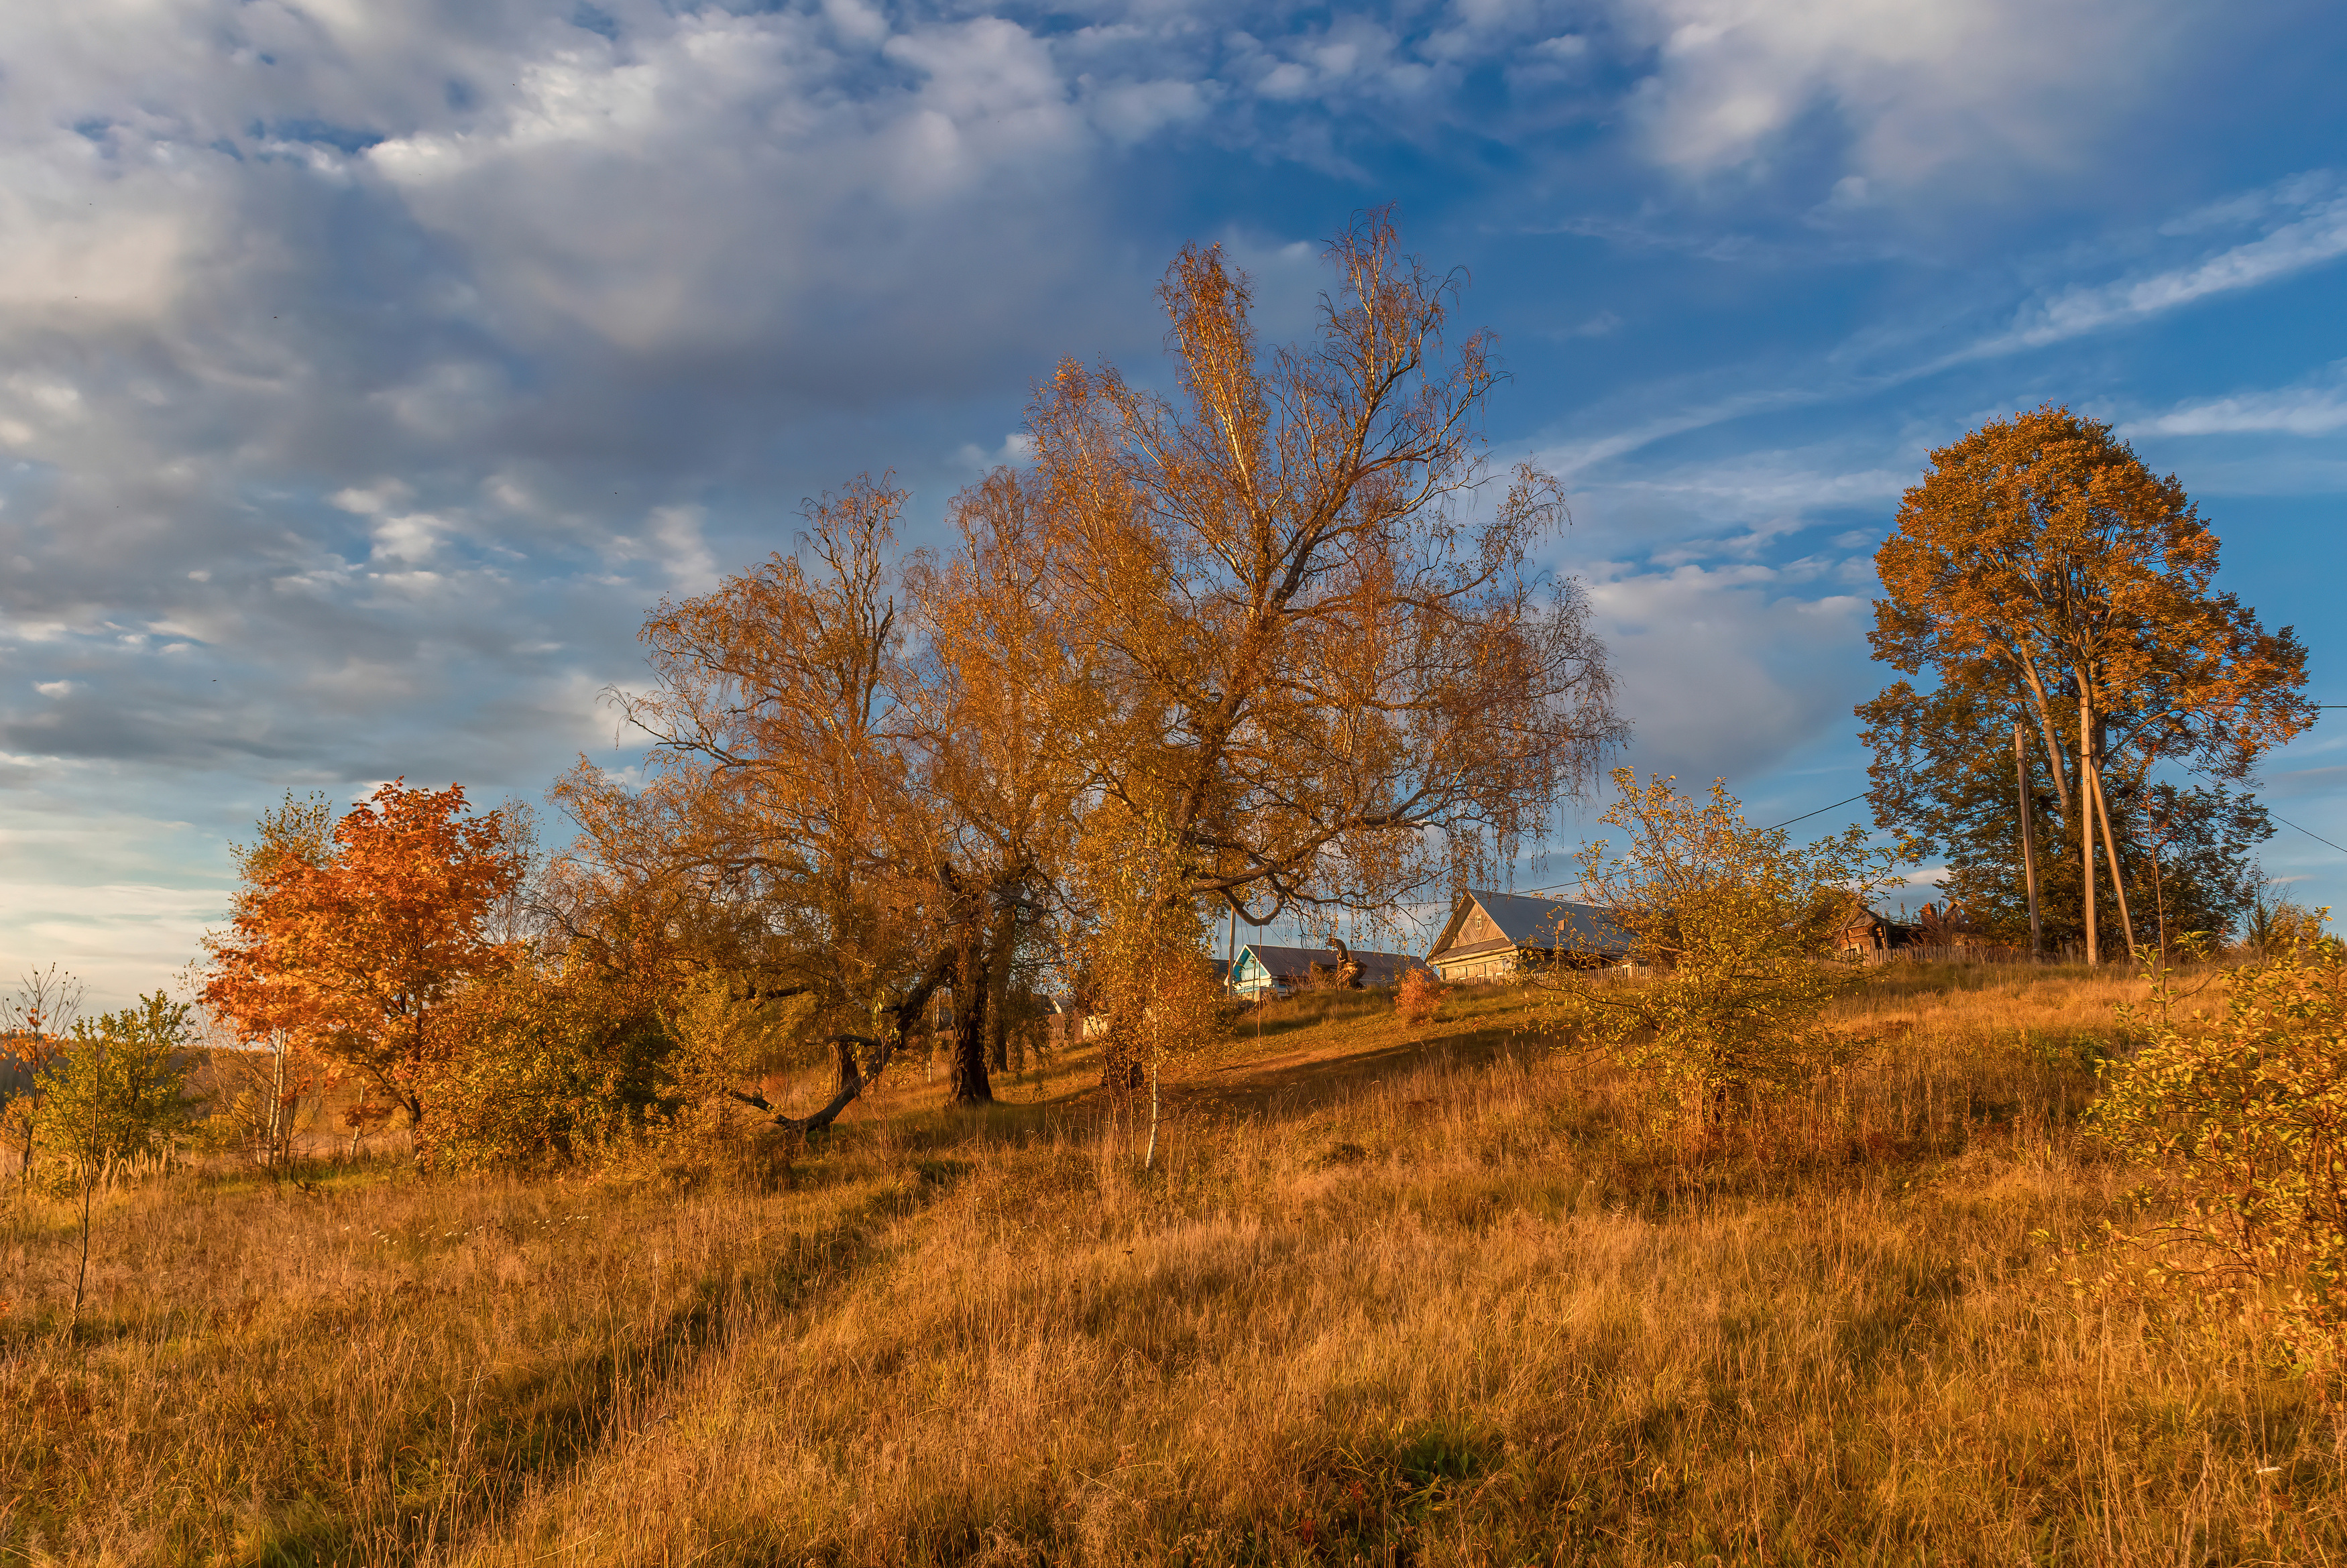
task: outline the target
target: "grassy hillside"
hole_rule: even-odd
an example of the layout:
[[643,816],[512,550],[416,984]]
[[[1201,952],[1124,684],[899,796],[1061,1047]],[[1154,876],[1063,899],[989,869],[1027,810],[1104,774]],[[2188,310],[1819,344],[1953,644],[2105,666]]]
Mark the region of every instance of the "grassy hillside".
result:
[[2062,1250],[2125,1218],[2125,1175],[2086,1158],[2072,1131],[2126,982],[2048,972],[1889,969],[1840,1012],[1852,1062],[1758,1136],[1696,1144],[1654,1123],[1639,1084],[1559,1046],[1523,993],[1456,993],[1434,1023],[1405,1029],[1376,993],[1273,1004],[1176,1087],[1153,1174],[1139,1170],[1141,1128],[1092,1095],[1081,1057],[1016,1083],[987,1115],[943,1115],[917,1072],[765,1179],[714,1179],[683,1166],[538,1184],[424,1182],[384,1161],[328,1173],[313,1187],[200,1178],[118,1194],[100,1215],[93,1309],[77,1343],[59,1331],[75,1242],[64,1207],[16,1202],[0,1242],[0,1563],[2322,1563],[2347,1557],[2341,1413],[2238,1345],[2170,1341],[2127,1306],[2073,1292]]

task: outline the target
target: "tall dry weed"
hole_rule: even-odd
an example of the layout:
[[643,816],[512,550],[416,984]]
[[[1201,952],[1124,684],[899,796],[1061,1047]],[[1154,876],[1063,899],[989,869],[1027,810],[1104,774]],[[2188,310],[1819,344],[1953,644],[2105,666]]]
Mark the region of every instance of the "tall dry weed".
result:
[[917,1081],[760,1182],[641,1173],[629,1183],[427,1183],[385,1166],[330,1175],[315,1191],[223,1182],[122,1194],[94,1331],[73,1342],[55,1331],[56,1215],[20,1207],[0,1230],[0,1399],[31,1419],[0,1425],[0,1548],[68,1561],[464,1562],[467,1563],[2324,1562],[2347,1552],[2339,1416],[2303,1385],[2220,1343],[2180,1344],[2122,1304],[2081,1301],[2046,1265],[2115,1213],[2125,1176],[2079,1150],[2073,1131],[2125,981],[1891,972],[1832,1012],[1851,1049],[1770,1122],[1691,1137],[1646,1126],[1647,1086],[1623,1071],[1522,1035],[1522,993],[1459,987],[1421,1031],[1341,1006],[1266,1033],[1262,1056],[1186,1084],[1146,1175],[1138,1130],[1073,1093],[1085,1064],[993,1113],[940,1114]]

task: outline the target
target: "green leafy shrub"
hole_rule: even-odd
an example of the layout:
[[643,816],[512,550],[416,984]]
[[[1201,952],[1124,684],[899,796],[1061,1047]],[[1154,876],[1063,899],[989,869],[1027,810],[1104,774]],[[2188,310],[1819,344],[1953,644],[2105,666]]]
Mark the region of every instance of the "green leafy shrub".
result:
[[1633,1065],[1651,1072],[1687,1114],[1709,1122],[1799,1079],[1826,1058],[1831,1043],[1819,1023],[1825,1007],[1858,979],[1858,966],[1837,959],[1838,935],[1874,892],[1891,882],[1891,851],[1869,847],[1860,829],[1807,846],[1795,846],[1782,830],[1750,828],[1721,780],[1699,801],[1681,795],[1662,777],[1640,786],[1627,769],[1613,775],[1619,799],[1601,820],[1623,832],[1624,844],[1594,843],[1582,851],[1582,888],[1628,934],[1637,978],[1627,983],[1593,969],[1564,970],[1558,980],[1571,1024]]
[[2265,959],[2225,975],[2222,1014],[2179,1013],[2172,980],[2158,975],[2150,1006],[2127,1017],[2148,1039],[2130,1058],[2103,1064],[2104,1094],[2089,1114],[2094,1133],[2110,1150],[2151,1168],[2156,1194],[2171,1201],[2182,1217],[2154,1227],[2142,1237],[2154,1255],[2147,1277],[2171,1292],[2239,1303],[2275,1302],[2286,1337],[2307,1344],[2332,1340],[2347,1319],[2347,949],[2335,939],[2300,934]]
[[650,1000],[587,972],[546,972],[519,968],[474,984],[451,1003],[440,1023],[437,1048],[421,1073],[433,1115],[416,1131],[418,1158],[438,1169],[542,1168],[564,1163],[635,1129],[667,1104],[671,1038]]
[[47,1151],[80,1182],[83,1172],[143,1155],[194,1126],[204,1103],[186,1088],[195,1061],[189,1050],[191,1008],[158,992],[131,1008],[75,1022],[68,1042],[43,1068],[35,1081],[36,1146]]

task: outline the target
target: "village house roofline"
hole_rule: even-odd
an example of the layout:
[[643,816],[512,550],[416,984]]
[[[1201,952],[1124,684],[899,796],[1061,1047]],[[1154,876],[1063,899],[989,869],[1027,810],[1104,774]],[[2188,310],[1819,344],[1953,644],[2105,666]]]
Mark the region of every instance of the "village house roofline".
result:
[[[1296,983],[1307,979],[1314,962],[1331,969],[1342,961],[1334,948],[1311,948],[1248,943],[1240,946],[1238,964],[1231,971],[1234,983],[1245,983],[1240,973],[1250,953],[1274,980]],[[1425,962],[1412,955],[1353,949],[1350,956],[1362,966],[1361,981],[1365,986],[1393,983],[1410,969],[1425,967]]]
[[[1430,961],[1464,957],[1505,947],[1615,958],[1626,954],[1634,944],[1633,935],[1603,905],[1471,888],[1462,894],[1430,954]],[[1467,920],[1476,911],[1487,916],[1498,934],[1455,946]]]

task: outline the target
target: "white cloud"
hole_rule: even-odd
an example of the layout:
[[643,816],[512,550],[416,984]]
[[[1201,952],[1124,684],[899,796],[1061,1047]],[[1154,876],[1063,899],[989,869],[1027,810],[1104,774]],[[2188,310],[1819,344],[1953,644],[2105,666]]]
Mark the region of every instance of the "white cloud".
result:
[[332,504],[344,511],[362,516],[372,516],[383,512],[390,505],[405,501],[413,494],[411,487],[396,478],[386,478],[368,486],[347,486],[329,497]]
[[371,531],[374,541],[373,557],[376,561],[413,565],[427,560],[436,552],[441,535],[449,531],[451,524],[432,514],[416,513],[381,519]]
[[[1654,157],[1667,165],[1700,175],[1760,162],[1808,116],[1821,108],[1840,122],[1855,169],[1872,179],[1912,186],[1957,161],[1982,157],[2060,163],[2074,156],[2079,133],[2146,89],[2150,66],[2168,42],[2168,29],[2148,23],[2144,7],[2086,0],[1821,0],[1793,5],[1770,0],[1623,0],[1621,22],[1657,46],[1658,66],[1644,86],[1637,105]],[[2078,68],[2086,57],[2098,62],[2091,74]]]
[[2147,434],[2188,436],[2261,433],[2321,436],[2347,428],[2347,364],[2342,364],[2324,382],[2178,405],[2167,413],[2141,418],[2122,424],[2119,433],[2129,437]]
[[2329,195],[2299,207],[2296,215],[2258,237],[2179,266],[2111,283],[2068,288],[2024,310],[2008,331],[1967,351],[1973,355],[1985,355],[2036,347],[2157,315],[2211,296],[2262,286],[2347,254],[2347,197]]
[[[181,967],[200,957],[202,933],[226,917],[227,894],[220,890],[192,890],[138,882],[62,883],[0,877],[0,903],[12,911],[7,936],[11,957],[21,954],[19,969],[0,980],[6,986],[26,969],[54,962],[86,983],[85,1010],[108,1010],[130,1003],[140,992],[172,988]],[[12,861],[38,861],[40,850],[0,834],[0,849]]]
[[1755,565],[1724,567],[1688,565],[1660,572],[1606,566],[1592,571],[1589,590],[1595,617],[1619,675],[1621,708],[1635,726],[1631,759],[1641,770],[1693,775],[1706,769],[1737,780],[1768,767],[1846,718],[1870,673],[1861,656],[1863,601],[1847,596],[1815,599],[1792,591],[1779,572]]
[[1112,140],[1125,146],[1142,142],[1169,127],[1192,125],[1205,118],[1213,110],[1214,99],[1205,86],[1193,81],[1163,79],[1120,82],[1091,89],[1086,104],[1092,119]]
[[605,555],[615,565],[644,561],[658,566],[671,589],[686,594],[704,593],[716,585],[722,575],[715,557],[702,536],[703,509],[696,505],[670,505],[654,508],[646,517],[641,537],[620,536],[610,540]]

